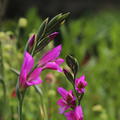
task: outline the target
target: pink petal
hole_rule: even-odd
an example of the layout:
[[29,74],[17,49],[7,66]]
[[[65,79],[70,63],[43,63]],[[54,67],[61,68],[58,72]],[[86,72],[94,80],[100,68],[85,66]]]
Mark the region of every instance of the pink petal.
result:
[[59,113],[61,114],[65,113],[63,112],[70,108],[70,106],[65,105],[67,106],[60,107],[59,109]]
[[60,87],[57,89],[59,94],[60,94],[65,100],[68,94],[68,90],[67,92],[64,88]]
[[70,90],[69,92],[68,90],[68,95],[71,96],[73,102],[74,101],[76,100],[76,97],[74,95],[72,90]]
[[55,62],[59,65],[63,63],[64,61],[64,59],[60,58],[56,59]]
[[27,80],[26,85],[29,86],[36,85],[42,83],[42,81],[39,77],[34,80],[28,81]]
[[27,74],[25,69],[24,71],[20,73],[19,80],[20,87],[21,87],[25,88],[26,86],[25,85],[27,78]]
[[61,98],[61,99],[58,100],[57,103],[59,105],[62,107],[66,106],[66,101],[65,100]]
[[75,119],[74,113],[73,109],[72,111],[66,112],[65,115],[67,119],[68,120],[78,120],[80,119]]
[[82,107],[81,106],[77,106],[75,109],[75,113],[74,113],[76,120],[78,119],[79,120],[83,120],[84,115],[83,117]]
[[75,82],[75,89],[79,92],[77,93],[81,93],[80,94],[85,92],[85,89],[83,89],[87,86],[87,82],[85,80],[85,76],[84,75],[82,76],[81,77],[76,79]]
[[24,58],[21,70],[20,75],[23,71],[24,72],[25,69],[27,74],[31,71],[31,70],[34,64],[34,60],[32,56],[27,52],[25,52],[24,57]]
[[40,74],[42,70],[42,68],[38,68],[34,69],[34,70],[30,75],[28,78],[28,81],[32,81],[39,77]]
[[62,72],[63,71],[61,67],[60,69],[60,66],[54,62],[49,62],[42,68],[44,69],[48,69],[57,70],[58,72]]
[[78,77],[75,81],[77,85],[80,81],[84,82],[85,80],[85,76],[84,75],[82,76],[79,78]]
[[42,66],[51,61],[54,61],[60,54],[62,48],[60,44],[59,46],[58,46],[54,48],[50,51],[47,52],[39,61],[38,65],[41,66]]

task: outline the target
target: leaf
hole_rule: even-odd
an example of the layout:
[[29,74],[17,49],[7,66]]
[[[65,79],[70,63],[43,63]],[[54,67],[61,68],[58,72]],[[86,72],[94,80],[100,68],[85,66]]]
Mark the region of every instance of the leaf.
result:
[[74,83],[74,79],[73,76],[68,70],[64,69],[63,70],[63,71],[68,80],[72,83]]
[[77,59],[69,55],[66,57],[66,62],[67,64],[71,69],[74,75],[75,77],[78,71],[79,65]]
[[4,69],[3,62],[2,49],[2,45],[0,41],[0,79],[2,79],[3,81],[4,77],[3,79],[4,75]]
[[38,94],[42,96],[43,95],[43,91],[42,90],[38,85],[35,85],[33,86]]
[[17,70],[13,68],[10,68],[11,71],[15,73],[15,74],[19,76],[20,74],[21,73]]

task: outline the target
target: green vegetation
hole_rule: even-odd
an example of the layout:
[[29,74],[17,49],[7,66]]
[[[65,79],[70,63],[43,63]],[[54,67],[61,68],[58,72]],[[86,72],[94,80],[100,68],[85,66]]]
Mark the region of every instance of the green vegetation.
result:
[[[88,83],[86,93],[83,99],[83,103],[84,116],[85,120],[120,120],[120,97],[119,92],[120,88],[120,84],[119,80],[120,76],[120,30],[120,17],[118,11],[102,11],[94,16],[91,15],[82,17],[79,19],[72,20],[68,20],[68,25],[60,27],[60,32],[62,43],[63,48],[61,57],[65,58],[66,54],[70,54],[74,56],[79,60],[80,67],[78,75],[84,74]],[[26,15],[26,19],[18,20],[14,20],[4,21],[0,29],[0,48],[2,51],[2,53],[0,49],[0,80],[3,79],[6,86],[6,94],[7,100],[3,102],[3,91],[2,84],[0,84],[0,119],[7,120],[18,120],[17,107],[17,99],[14,95],[14,92],[17,81],[17,75],[13,72],[15,68],[18,71],[21,67],[23,55],[24,46],[30,35],[34,33],[38,30],[39,26],[42,22],[42,19],[38,17],[36,9],[31,9]],[[23,114],[24,120],[45,120],[43,110],[47,112],[49,120],[65,120],[65,116],[58,114],[58,106],[56,103],[60,97],[56,91],[58,86],[62,86],[68,89],[72,87],[63,74],[55,71],[51,71],[47,70],[42,74],[42,78],[44,82],[40,85],[43,93],[43,97],[38,96],[33,87],[30,87],[28,91],[24,101]],[[50,81],[48,81],[46,75],[50,72],[53,76]],[[53,46],[53,42],[50,43],[44,51],[46,51]],[[3,65],[1,60],[1,59],[3,59]],[[43,109],[43,106],[45,107],[47,108]]]

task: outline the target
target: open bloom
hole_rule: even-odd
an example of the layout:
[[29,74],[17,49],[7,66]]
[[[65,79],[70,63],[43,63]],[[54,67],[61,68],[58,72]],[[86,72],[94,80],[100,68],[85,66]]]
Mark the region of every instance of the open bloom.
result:
[[20,73],[19,81],[19,85],[21,88],[25,88],[32,85],[40,84],[42,81],[39,76],[42,70],[42,68],[35,68],[32,72],[32,69],[34,65],[34,60],[32,56],[27,52],[25,52],[24,57],[23,63],[22,66]]
[[59,94],[63,97],[62,98],[58,100],[57,104],[60,105],[60,112],[61,114],[65,112],[64,111],[70,108],[74,108],[76,104],[75,101],[76,99],[74,95],[73,96],[73,91],[72,90],[68,91],[67,92],[64,88],[60,87],[58,89]]
[[64,62],[64,60],[60,58],[56,58],[60,55],[61,49],[61,45],[58,46],[45,54],[39,61],[37,67],[33,69],[34,65],[34,60],[32,56],[27,52],[25,52],[24,57],[23,65],[22,66],[19,79],[19,83],[20,87],[25,88],[32,85],[40,84],[42,81],[39,76],[41,72],[45,69],[49,69],[56,70],[60,72],[62,72],[62,70],[60,66],[60,64]]
[[58,72],[62,72],[62,70],[60,66],[60,64],[61,64],[65,61],[62,59],[57,57],[61,54],[60,53],[62,48],[61,45],[58,45],[58,46],[54,48],[50,51],[49,51],[39,60],[38,65],[40,67],[42,67],[42,69],[48,69],[57,70]]
[[65,113],[65,117],[66,115],[67,120],[83,120],[83,116],[82,107],[81,106],[77,106],[75,109]]
[[76,78],[75,81],[75,88],[77,91],[77,92],[81,94],[85,92],[85,86],[87,86],[87,82],[85,80],[85,76],[84,75],[79,78]]

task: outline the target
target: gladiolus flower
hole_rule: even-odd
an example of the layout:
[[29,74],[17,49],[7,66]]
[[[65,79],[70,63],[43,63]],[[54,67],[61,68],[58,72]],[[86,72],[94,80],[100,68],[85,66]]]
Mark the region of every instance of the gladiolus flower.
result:
[[81,76],[80,78],[76,78],[75,81],[75,88],[77,91],[77,92],[81,94],[85,92],[85,86],[87,86],[87,82],[85,80],[85,76]]
[[82,107],[81,106],[77,106],[75,109],[66,113],[65,114],[65,115],[67,119],[68,120],[83,120],[83,116]]
[[60,53],[62,48],[61,45],[58,45],[58,46],[54,48],[50,51],[49,51],[39,60],[38,65],[38,66],[43,68],[44,69],[48,69],[57,70],[58,72],[62,72],[62,68],[61,70],[60,65],[61,64],[65,61],[62,59],[57,57],[61,54]]
[[42,70],[41,68],[35,68],[32,72],[32,69],[34,65],[34,60],[32,56],[27,52],[25,52],[24,56],[24,60],[22,66],[19,79],[19,84],[20,88],[25,88],[32,85],[40,84],[42,81],[39,76]]
[[[60,55],[61,49],[61,45],[58,46],[45,54],[39,61],[38,65],[33,71],[32,69],[34,65],[34,60],[32,56],[27,52],[25,52],[24,57],[24,59],[20,74],[19,81],[20,87],[25,88],[29,86],[36,85],[36,84],[40,84],[42,81],[39,76],[41,72],[45,69],[49,69],[56,70],[60,72],[62,72],[62,69],[60,68],[60,64],[64,62],[64,60],[60,58],[56,58]],[[34,39],[34,36],[33,37]]]
[[73,96],[73,91],[71,91],[73,90],[67,91],[63,88],[59,87],[58,90],[59,94],[63,97],[62,98],[58,100],[57,104],[60,105],[60,112],[61,114],[65,112],[64,111],[70,108],[74,108],[76,104],[75,101],[76,99],[74,95]]

